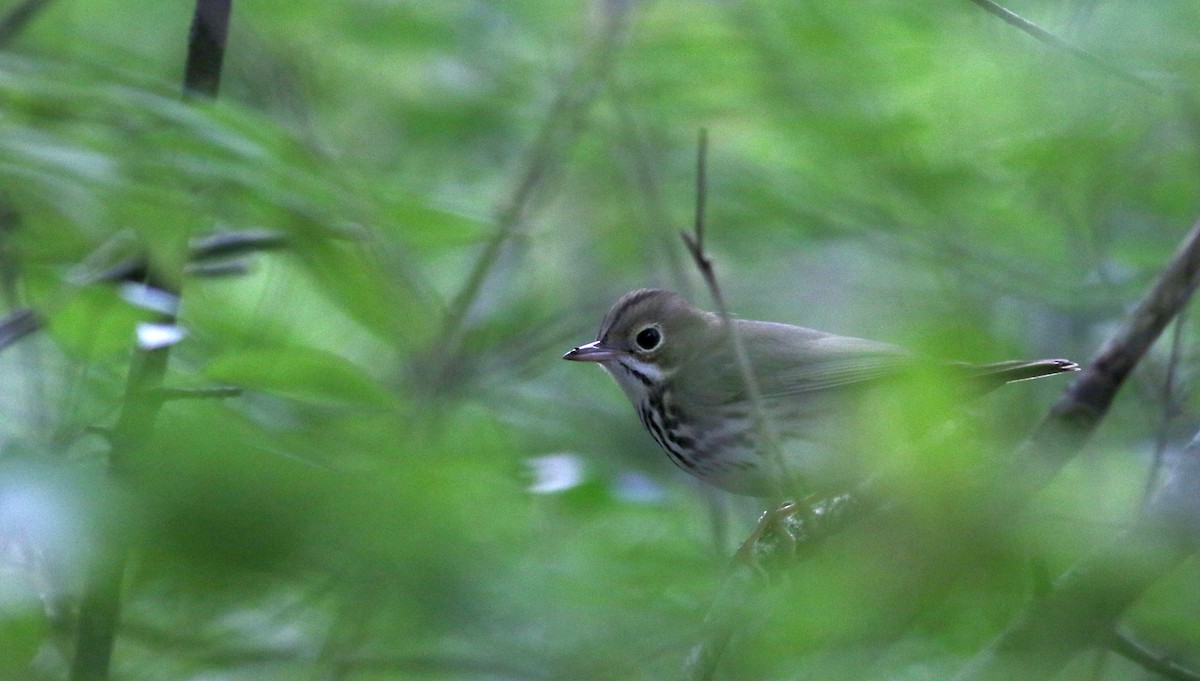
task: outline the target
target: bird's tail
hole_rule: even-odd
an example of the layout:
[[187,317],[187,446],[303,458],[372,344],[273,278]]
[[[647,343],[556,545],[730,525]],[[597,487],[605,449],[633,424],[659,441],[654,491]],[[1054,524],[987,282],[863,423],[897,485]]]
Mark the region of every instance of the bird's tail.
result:
[[1063,373],[1078,371],[1080,367],[1075,362],[1064,359],[1043,359],[1030,361],[1020,360],[1002,362],[972,366],[970,372],[972,377],[985,383],[989,388],[1012,382],[1028,380]]

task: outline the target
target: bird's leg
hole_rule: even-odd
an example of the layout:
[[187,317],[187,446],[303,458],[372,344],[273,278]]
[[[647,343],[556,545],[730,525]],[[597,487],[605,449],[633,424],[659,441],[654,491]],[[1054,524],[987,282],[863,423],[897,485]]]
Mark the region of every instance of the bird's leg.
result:
[[795,516],[808,507],[813,495],[800,501],[787,501],[780,505],[766,510],[762,515],[755,527],[736,552],[733,560],[752,566],[766,574],[764,563],[777,562],[781,558],[788,560],[794,557],[798,543],[797,530],[803,530],[803,520],[797,522]]
[[852,506],[857,497],[847,492],[832,494],[811,494],[798,501],[788,501],[763,513],[754,529],[735,553],[734,560],[753,567],[765,575],[769,574],[765,564],[792,561],[801,548],[809,548],[838,527],[838,521]]

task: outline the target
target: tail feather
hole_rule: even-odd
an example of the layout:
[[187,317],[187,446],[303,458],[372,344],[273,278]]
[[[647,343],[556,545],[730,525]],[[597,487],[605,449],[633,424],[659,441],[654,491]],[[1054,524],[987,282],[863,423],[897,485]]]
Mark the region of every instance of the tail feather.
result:
[[970,370],[972,378],[985,382],[988,388],[997,387],[1006,383],[1028,380],[1053,375],[1077,371],[1081,368],[1075,362],[1064,359],[1044,359],[1031,361],[1019,360],[972,366]]

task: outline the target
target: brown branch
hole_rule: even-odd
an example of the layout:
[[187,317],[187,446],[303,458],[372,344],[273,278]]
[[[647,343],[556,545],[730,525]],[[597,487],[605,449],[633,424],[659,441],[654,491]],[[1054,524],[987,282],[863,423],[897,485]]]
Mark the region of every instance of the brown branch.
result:
[[1184,309],[1200,282],[1200,220],[1196,220],[1158,279],[1116,331],[1085,366],[1028,439],[1020,447],[1004,493],[1003,505],[1022,504],[1045,485],[1085,443],[1105,415],[1119,389],[1171,320]]
[[[1109,547],[1080,562],[971,662],[958,676],[960,681],[994,681],[1004,678],[1038,679],[1051,677],[1082,650],[1106,644],[1117,619],[1153,583],[1175,567],[1195,549],[1194,528],[1200,525],[1200,470],[1182,475],[1178,467],[1134,526]],[[1056,403],[1031,436],[1017,450],[1014,461],[993,482],[963,498],[978,499],[954,518],[943,518],[960,526],[950,533],[939,523],[930,545],[952,545],[956,532],[978,537],[977,532],[1007,521],[1033,497],[1085,443],[1106,413],[1120,387],[1165,328],[1185,306],[1200,282],[1200,221],[1196,222],[1149,291]],[[1190,461],[1200,462],[1200,445],[1192,443]],[[938,560],[954,562],[958,556],[952,552]]]
[[[1044,663],[1034,652],[1047,645],[1056,649],[1050,664],[1068,659],[1081,647],[1101,641],[1112,629],[1112,623],[1147,585],[1172,568],[1186,555],[1184,545],[1151,529],[1163,527],[1166,509],[1184,505],[1158,502],[1155,513],[1144,516],[1142,525],[1093,561],[1083,563],[1062,581],[959,677],[965,681],[1006,678],[1039,678]],[[1173,317],[1181,311],[1200,282],[1200,224],[1198,220],[1147,295],[1067,390],[1027,441],[1017,450],[1017,460],[1006,478],[1011,483],[995,492],[991,515],[984,509],[981,518],[1002,517],[1025,505],[1081,446],[1103,417],[1121,385]],[[703,638],[690,653],[684,675],[690,681],[710,679],[730,637],[754,582],[751,567],[735,565],[706,618]],[[849,498],[857,503],[822,519],[820,533],[834,533],[877,507],[871,500],[887,492],[877,489],[883,483],[869,482]],[[703,274],[712,265],[703,254],[703,232],[686,239]],[[1127,589],[1113,598],[1097,598],[1096,594],[1109,594],[1110,580],[1119,580]],[[1030,665],[1026,675],[1011,675],[1013,658],[1017,665]],[[1175,489],[1183,489],[1180,475],[1174,476]],[[1192,515],[1200,520],[1200,510]]]
[[[1197,547],[1196,527],[1200,527],[1200,445],[1199,435],[1132,529],[1122,534],[1112,545],[1082,562],[1058,581],[1050,595],[1038,601],[972,661],[957,678],[961,681],[991,681],[1003,678],[1049,678],[1083,649],[1104,644],[1122,613],[1144,590],[1182,562]],[[1064,393],[1030,439],[1019,448],[1016,464],[1011,468],[1007,486],[992,500],[999,509],[1020,507],[1055,474],[1087,440],[1109,408],[1119,388],[1172,319],[1182,311],[1200,282],[1200,221],[1195,223],[1149,292]]]

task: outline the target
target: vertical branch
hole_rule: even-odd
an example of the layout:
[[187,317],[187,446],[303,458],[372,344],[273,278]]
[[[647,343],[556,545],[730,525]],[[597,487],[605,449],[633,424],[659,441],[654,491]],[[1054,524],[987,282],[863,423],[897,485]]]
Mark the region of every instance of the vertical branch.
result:
[[[113,651],[120,617],[122,588],[131,542],[127,526],[117,522],[105,524],[95,565],[86,577],[76,628],[76,644],[69,674],[69,681],[105,681],[109,678]],[[108,465],[110,477],[118,483],[124,478],[131,459],[150,438],[163,403],[162,387],[169,361],[170,344],[144,345],[139,342],[134,348],[128,371],[121,410],[111,433]],[[220,79],[231,0],[197,0],[189,41],[187,66],[183,86],[183,95],[215,97]],[[164,291],[174,299],[175,309],[157,314],[155,324],[175,325],[178,291]],[[152,274],[152,265],[148,264],[142,280],[162,289],[162,284]]]
[[[75,651],[69,675],[70,681],[104,681],[109,678],[111,660],[120,614],[122,585],[131,538],[115,523],[106,523],[95,564],[87,577],[77,622]],[[152,432],[162,403],[158,389],[165,375],[169,354],[169,346],[148,350],[135,350],[128,373],[122,409],[110,437],[109,474],[115,480],[122,480],[131,456],[144,445]],[[157,321],[161,323],[173,323],[173,315],[162,315]]]
[[189,34],[189,40],[183,87],[185,94],[215,98],[218,92],[225,51],[232,0],[197,0]]
[[[704,235],[707,189],[707,130],[701,129],[699,133],[696,184],[696,208],[692,233],[682,232],[681,236],[708,288],[722,322],[726,342],[731,349],[742,383],[750,402],[761,453],[774,472],[769,477],[774,486],[771,503],[777,505],[783,500],[785,477],[780,441],[773,424],[768,417],[753,369],[739,335],[733,325],[711,261],[705,252]],[[707,681],[713,677],[726,647],[735,633],[745,607],[756,591],[760,573],[749,561],[735,560],[723,580],[703,622],[700,640],[691,648],[682,668],[685,681]]]
[[696,184],[696,205],[694,217],[694,245],[684,236],[685,242],[694,253],[698,252],[702,255],[697,261],[698,265],[708,278],[712,271],[711,261],[703,255],[705,217],[706,213],[707,193],[707,169],[708,137],[706,128],[700,128],[698,135]]

